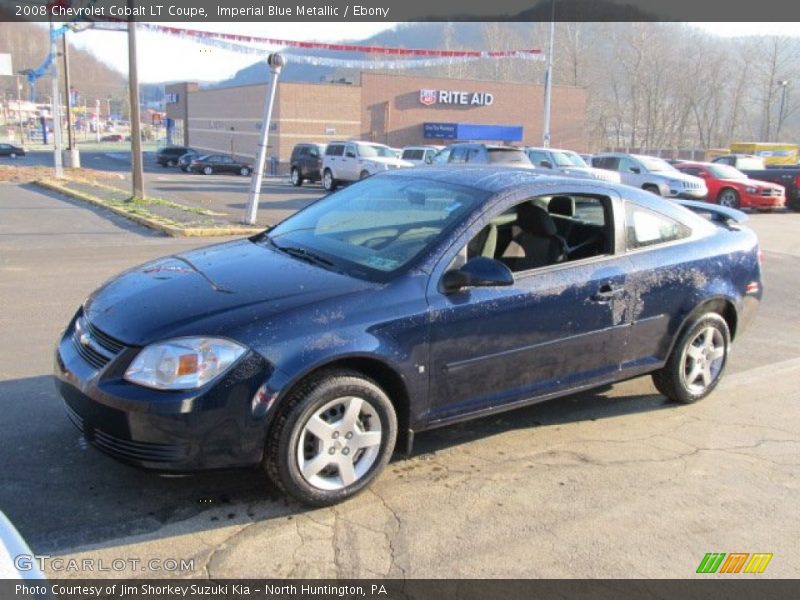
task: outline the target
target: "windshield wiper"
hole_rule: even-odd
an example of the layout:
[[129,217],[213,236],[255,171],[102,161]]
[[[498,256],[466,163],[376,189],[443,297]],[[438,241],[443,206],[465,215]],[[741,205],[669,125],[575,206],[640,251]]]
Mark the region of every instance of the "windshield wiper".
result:
[[318,254],[303,248],[290,246],[280,246],[274,243],[274,241],[270,240],[275,248],[291,256],[315,265],[324,267],[337,272],[341,272],[341,271],[334,262]]

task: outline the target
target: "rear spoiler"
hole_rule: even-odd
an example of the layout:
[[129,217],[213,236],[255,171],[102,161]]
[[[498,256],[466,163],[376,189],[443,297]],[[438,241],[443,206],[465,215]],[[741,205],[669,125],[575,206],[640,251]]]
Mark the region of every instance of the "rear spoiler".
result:
[[711,220],[720,222],[729,227],[734,227],[748,220],[749,216],[739,210],[704,202],[685,200],[677,200],[676,203],[694,212],[710,214]]

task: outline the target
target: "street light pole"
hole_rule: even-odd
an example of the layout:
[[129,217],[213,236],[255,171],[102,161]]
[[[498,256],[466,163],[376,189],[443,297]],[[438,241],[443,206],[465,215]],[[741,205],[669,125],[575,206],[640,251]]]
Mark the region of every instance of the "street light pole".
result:
[[284,58],[281,54],[275,53],[268,56],[267,61],[271,71],[271,80],[269,93],[265,105],[259,142],[259,150],[254,172],[251,181],[251,186],[245,220],[246,224],[255,225],[256,221],[261,187],[267,152],[269,133],[275,96],[280,72],[285,63]]
[[17,113],[19,124],[20,142],[23,146],[25,141],[24,134],[23,120],[22,113],[21,101],[22,84],[19,75],[16,76],[17,82]]
[[788,80],[781,80],[777,82],[782,89],[780,105],[779,112],[778,122],[776,130],[776,137],[775,141],[778,142],[779,140],[780,132],[784,119],[784,113],[787,90],[789,82]]
[[52,114],[54,137],[54,158],[55,178],[64,178],[62,159],[62,144],[61,117],[59,93],[58,89],[57,50],[57,43],[55,35],[54,23],[50,20],[50,50],[52,59],[51,63],[52,91]]
[[545,88],[543,126],[543,138],[542,143],[545,148],[550,147],[551,137],[551,105],[553,60],[555,29],[555,0],[551,0],[551,21],[548,60],[546,69]]
[[132,18],[128,23],[129,76],[130,117],[131,125],[132,160],[132,198],[144,198],[143,171],[141,145],[140,122],[139,93],[136,42],[136,23]]

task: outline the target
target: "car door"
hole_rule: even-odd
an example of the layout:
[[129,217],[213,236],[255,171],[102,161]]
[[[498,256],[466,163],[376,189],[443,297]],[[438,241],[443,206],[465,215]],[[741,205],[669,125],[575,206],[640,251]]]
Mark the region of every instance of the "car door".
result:
[[644,182],[644,176],[646,173],[638,162],[631,158],[627,157],[620,157],[619,161],[618,170],[620,172],[622,183],[636,187],[640,187]]
[[358,153],[358,149],[356,144],[349,143],[345,145],[344,154],[340,168],[340,178],[349,181],[353,181],[359,179]]
[[590,258],[555,264],[514,274],[514,284],[507,287],[472,287],[453,293],[444,293],[439,285],[442,275],[465,251],[466,244],[485,228],[504,221],[511,207],[527,199],[524,195],[505,200],[486,212],[459,238],[434,269],[428,289],[430,312],[430,421],[444,423],[469,413],[489,411],[591,384],[613,379],[620,366],[626,332],[625,318],[629,301],[625,286],[628,263],[616,246],[619,235],[613,214],[619,213],[619,199],[614,192],[581,185],[582,190],[599,201],[610,229],[607,252]]

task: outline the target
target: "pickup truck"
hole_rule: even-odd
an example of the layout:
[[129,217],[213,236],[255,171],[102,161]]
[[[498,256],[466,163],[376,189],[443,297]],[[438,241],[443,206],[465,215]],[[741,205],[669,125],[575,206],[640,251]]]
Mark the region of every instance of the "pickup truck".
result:
[[800,211],[800,167],[781,167],[767,168],[761,157],[750,155],[733,154],[716,157],[712,162],[732,166],[743,172],[751,179],[775,183],[783,186],[785,190],[787,208],[796,211]]

